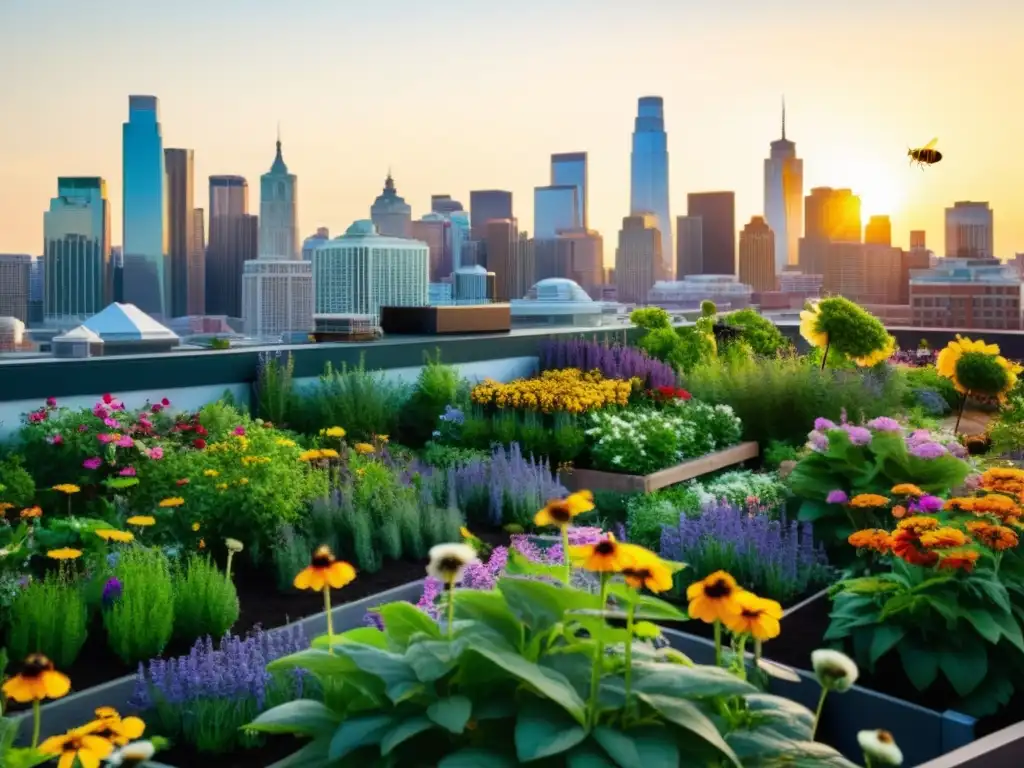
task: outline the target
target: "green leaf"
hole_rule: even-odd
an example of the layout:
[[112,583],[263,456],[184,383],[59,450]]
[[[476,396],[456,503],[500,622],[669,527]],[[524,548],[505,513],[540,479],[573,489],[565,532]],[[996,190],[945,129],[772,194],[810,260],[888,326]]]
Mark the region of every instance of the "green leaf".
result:
[[251,723],[246,726],[246,730],[275,734],[296,734],[306,736],[314,736],[326,735],[334,731],[341,721],[341,716],[320,702],[306,699],[299,699],[279,705],[258,715]]
[[670,696],[657,694],[640,693],[639,698],[660,714],[667,721],[691,733],[715,748],[734,765],[739,768],[740,762],[723,738],[714,724],[695,704],[687,700]]
[[567,622],[586,630],[592,640],[600,639],[607,645],[624,644],[631,638],[625,628],[614,627],[609,625],[603,616],[595,614],[578,614],[574,613],[566,617]]
[[722,668],[707,665],[689,666],[660,662],[635,662],[633,668],[634,692],[687,699],[734,696],[741,696],[758,692],[757,688],[751,683],[744,681]]
[[510,610],[501,592],[460,589],[457,594],[454,608],[456,619],[465,619],[475,621],[485,625],[505,639],[513,648],[521,648],[524,637],[523,625]]
[[459,641],[451,642],[444,640],[428,640],[415,643],[406,652],[405,659],[413,670],[417,679],[425,683],[431,683],[443,677],[456,667],[458,659],[458,654],[462,652],[463,646]]
[[599,725],[593,732],[593,739],[623,768],[630,768],[644,766],[657,766],[661,768],[677,768],[679,764],[679,751],[668,730],[663,727],[652,727],[622,731]]
[[915,642],[909,642],[909,638],[897,646],[905,673],[913,685],[920,691],[924,691],[933,684],[937,676],[939,667],[939,660],[938,655]]
[[326,737],[320,737],[311,741],[287,757],[272,764],[268,768],[325,768],[333,762],[328,757],[330,738]]
[[813,713],[805,707],[784,697],[760,693],[746,696],[745,701],[753,723],[751,730],[769,729],[784,738],[800,741],[811,740],[814,717]]
[[325,634],[315,638],[311,644],[312,648],[327,650],[341,643],[355,643],[385,649],[387,648],[387,636],[375,627],[357,627],[342,633],[329,636]]
[[422,686],[414,670],[404,657],[373,647],[354,644],[342,644],[335,647],[336,655],[348,657],[361,670],[376,676],[383,682],[386,694],[396,705],[421,690]]
[[645,621],[641,621],[634,624],[633,631],[635,636],[642,639],[655,639],[662,636],[662,631],[660,627],[652,622]]
[[589,740],[576,747],[567,757],[566,768],[618,768],[615,763],[610,760],[606,754],[595,742]]
[[474,718],[478,721],[493,720],[497,720],[509,718],[516,714],[516,708],[512,700],[501,697],[493,697],[475,705],[473,711]]
[[901,626],[893,624],[880,624],[874,629],[869,654],[870,661],[872,665],[892,649],[904,637],[906,630]]
[[381,740],[395,724],[397,720],[393,715],[373,715],[363,717],[351,718],[344,721],[335,732],[330,743],[328,756],[331,761],[338,761],[350,753],[364,746],[379,744]]
[[441,631],[437,622],[411,603],[399,601],[383,605],[376,609],[384,623],[387,637],[404,649],[409,645],[410,640],[416,633],[421,632],[435,639],[441,638]]
[[405,742],[421,733],[435,727],[435,725],[427,716],[419,715],[404,720],[396,725],[383,736],[380,741],[381,754],[385,756],[389,754],[396,748]]
[[525,702],[516,721],[514,736],[517,755],[520,762],[527,762],[563,753],[574,747],[586,738],[587,732],[584,727],[567,716],[564,711],[548,702],[540,701]]
[[462,734],[472,714],[473,705],[468,697],[460,695],[455,695],[450,697],[433,702],[427,709],[427,716],[436,724],[455,734]]
[[541,577],[552,578],[562,582],[565,578],[568,569],[563,565],[548,565],[531,560],[514,548],[509,548],[508,559],[504,570],[505,574],[513,576]]
[[438,768],[516,768],[519,764],[514,758],[490,750],[478,748],[465,748],[447,756],[438,763]]
[[969,695],[986,677],[989,669],[987,647],[975,636],[964,633],[956,639],[961,643],[960,648],[945,647],[938,654],[939,666],[958,694],[963,697]]
[[1013,614],[996,611],[989,614],[992,618],[999,626],[1002,634],[1015,648],[1024,653],[1024,635],[1022,635],[1021,625],[1017,621]]
[[770,730],[760,731],[740,731],[729,734],[728,743],[743,760],[743,765],[749,768],[857,768],[856,764],[852,763],[831,747],[820,742],[791,740],[782,737]]
[[477,654],[486,659],[509,675],[528,685],[569,713],[578,723],[584,723],[586,719],[585,707],[583,701],[566,678],[562,675],[552,670],[545,669],[512,652],[505,651],[489,646],[485,643],[479,643],[467,649],[467,653]]
[[635,619],[644,619],[656,621],[666,620],[679,621],[689,621],[689,615],[676,606],[662,599],[642,594],[636,604]]
[[992,644],[997,644],[1002,634],[1002,629],[1000,625],[993,617],[990,611],[980,608],[976,608],[968,607],[964,612],[968,616],[973,627],[986,641]]
[[502,578],[497,582],[497,587],[504,597],[510,610],[524,623],[534,629],[546,629],[562,622],[566,613],[570,611],[597,610],[605,607],[600,604],[600,597],[578,590],[541,581],[511,578]]

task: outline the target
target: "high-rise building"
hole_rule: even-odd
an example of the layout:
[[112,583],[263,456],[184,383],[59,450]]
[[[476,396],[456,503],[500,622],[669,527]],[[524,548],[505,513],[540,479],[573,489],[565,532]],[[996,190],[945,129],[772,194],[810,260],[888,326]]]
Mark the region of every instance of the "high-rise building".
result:
[[313,254],[315,297],[315,314],[322,315],[355,314],[371,316],[376,323],[382,306],[427,306],[429,302],[429,249],[425,244],[414,240],[379,235],[371,220],[361,220],[352,224],[343,236],[336,238],[316,249]]
[[658,217],[653,213],[625,216],[619,233],[615,264],[615,276],[618,301],[629,304],[646,304],[648,293],[655,283],[667,277],[661,250],[664,242],[658,227]]
[[129,119],[123,125],[123,242],[124,263],[122,279],[123,301],[137,306],[141,311],[158,319],[170,318],[171,312],[171,272],[168,248],[165,160],[158,111],[158,101],[155,96],[133,95],[129,97]]
[[389,171],[382,193],[375,200],[370,209],[372,221],[381,237],[408,237],[411,218],[411,208],[402,197],[398,195],[392,176]]
[[410,223],[408,237],[427,244],[429,251],[429,274],[431,283],[438,283],[446,278],[450,278],[454,268],[451,237],[451,221],[445,216],[438,213],[428,213],[419,220]]
[[170,268],[171,300],[170,317],[188,316],[189,312],[189,262],[194,259],[194,228],[195,224],[194,187],[194,152],[190,149],[169,148],[164,150],[166,175],[168,256]]
[[450,195],[446,194],[435,194],[431,196],[431,212],[446,214],[461,212],[464,210],[461,202],[452,199]]
[[945,257],[974,259],[985,258],[993,258],[993,213],[987,202],[960,201],[954,203],[954,207],[945,209]]
[[31,267],[33,262],[32,256],[19,254],[0,254],[0,318],[12,317],[28,325],[30,316],[29,312]]
[[677,280],[681,280],[690,275],[704,273],[702,221],[701,216],[678,216],[676,220],[676,269],[675,276]]
[[764,218],[755,215],[739,234],[739,282],[751,286],[754,292],[768,292],[776,290],[776,260],[774,251],[777,241],[774,234]]
[[193,239],[189,254],[187,270],[188,280],[187,297],[187,316],[204,316],[206,309],[206,296],[205,292],[206,278],[206,247],[204,209],[195,207],[192,212],[193,225],[192,230]]
[[495,301],[502,302],[522,298],[533,284],[536,272],[533,242],[521,236],[515,219],[492,219],[487,222],[483,239],[489,271],[495,274]]
[[921,270],[931,268],[931,253],[925,246],[925,233],[921,231],[912,231],[910,240],[911,244],[910,250],[901,251],[901,261],[898,298],[898,304],[909,305],[909,283],[912,270]]
[[260,191],[260,216],[259,257],[274,260],[296,260],[300,258],[297,212],[298,197],[297,190],[297,177],[289,172],[282,155],[282,144],[279,137],[276,143],[276,154],[270,170],[261,176]]
[[513,200],[511,192],[502,190],[475,190],[470,192],[470,206],[471,236],[473,240],[483,241],[486,235],[487,223],[492,220],[513,220]]
[[869,218],[864,230],[864,240],[865,244],[891,246],[891,221],[889,216],[885,215],[874,215]]
[[782,114],[781,139],[771,142],[770,156],[764,163],[764,204],[765,218],[775,237],[776,274],[781,272],[786,265],[797,265],[799,240],[803,233],[803,161],[797,157],[795,143],[786,138],[786,121],[785,104],[783,101]]
[[57,197],[51,199],[49,209],[44,215],[44,319],[46,323],[61,327],[72,327],[80,324],[110,303],[113,292],[110,262],[110,214],[105,181],[98,177],[59,177]]
[[919,248],[926,248],[926,232],[923,230],[912,230],[910,233],[910,249]]
[[576,229],[560,232],[558,240],[571,244],[568,277],[593,296],[605,282],[603,239],[600,233],[593,230]]
[[830,242],[861,242],[861,201],[850,189],[812,188],[805,200],[804,237],[800,239],[798,249],[800,270],[805,274],[814,275],[824,275]]
[[699,216],[701,220],[702,242],[702,274],[736,275],[736,245],[735,192],[688,193],[688,215],[692,217]]
[[[577,191],[575,197],[577,213],[577,217],[571,229],[588,229],[588,161],[586,152],[574,152],[551,154],[550,186],[575,186]],[[535,236],[540,236],[535,232]]]
[[911,271],[909,292],[913,326],[921,327],[970,329],[1021,330],[1022,290],[1021,278],[1015,268],[990,258],[966,259],[946,257],[933,269]]
[[28,317],[26,324],[32,327],[41,326],[44,322],[43,304],[45,289],[45,260],[42,256],[32,258],[29,269]]
[[321,245],[330,240],[329,228],[325,227],[318,227],[315,233],[304,240],[302,246],[302,259],[306,261],[312,261],[312,255],[314,250]]
[[469,212],[462,210],[448,212],[447,217],[450,223],[450,243],[453,266],[453,272],[457,271],[464,265],[462,256],[466,245],[470,240],[471,234],[471,222]]
[[842,296],[854,302],[869,305],[899,305],[900,283],[903,258],[901,249],[881,244],[872,244],[844,241],[828,242],[824,274],[823,289],[826,294]]
[[571,185],[553,185],[534,188],[534,230],[533,234],[535,239],[554,239],[560,231],[578,228],[580,219],[578,195],[579,191],[578,186]]
[[652,213],[656,215],[662,243],[658,253],[663,260],[661,274],[671,275],[673,254],[672,222],[670,217],[668,173],[669,159],[664,119],[664,106],[662,97],[658,96],[640,96],[632,141],[631,164],[631,214],[641,216]]
[[248,214],[248,184],[242,176],[210,176],[209,234],[205,272],[206,314],[242,318],[242,279],[244,262],[256,258],[258,251],[258,217]]

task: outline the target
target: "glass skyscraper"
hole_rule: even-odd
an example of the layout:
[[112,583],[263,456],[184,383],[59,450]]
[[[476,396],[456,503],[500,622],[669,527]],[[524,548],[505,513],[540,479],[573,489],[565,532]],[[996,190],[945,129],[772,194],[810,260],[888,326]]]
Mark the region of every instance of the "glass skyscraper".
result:
[[572,228],[577,229],[587,229],[589,225],[588,220],[588,189],[587,152],[582,152],[552,154],[550,180],[551,186],[572,185],[577,189],[576,199],[577,213],[577,219]]
[[663,98],[659,96],[640,97],[632,141],[631,164],[631,214],[635,216],[650,213],[655,214],[662,241],[661,256],[663,260],[666,274],[672,274],[674,252],[669,202],[667,137],[664,126],[664,115]]
[[59,177],[57,197],[51,199],[49,210],[44,215],[44,269],[43,308],[44,322],[60,327],[70,327],[79,324],[105,307],[112,295],[110,257],[109,208],[105,181],[98,177]]
[[155,96],[133,95],[129,97],[129,121],[123,124],[123,300],[136,306],[145,313],[162,318],[171,317],[171,287],[165,198],[166,194],[165,159],[158,113],[158,100]]

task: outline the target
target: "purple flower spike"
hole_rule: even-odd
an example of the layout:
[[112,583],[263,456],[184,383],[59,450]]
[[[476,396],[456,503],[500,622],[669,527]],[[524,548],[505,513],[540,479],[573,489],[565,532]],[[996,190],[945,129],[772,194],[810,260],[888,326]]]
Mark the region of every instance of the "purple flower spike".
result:
[[105,608],[109,608],[121,597],[123,590],[123,584],[117,577],[110,577],[104,585],[102,593],[102,603]]
[[847,494],[842,489],[834,489],[828,493],[826,500],[827,503],[832,504],[844,504],[848,502],[849,498]]

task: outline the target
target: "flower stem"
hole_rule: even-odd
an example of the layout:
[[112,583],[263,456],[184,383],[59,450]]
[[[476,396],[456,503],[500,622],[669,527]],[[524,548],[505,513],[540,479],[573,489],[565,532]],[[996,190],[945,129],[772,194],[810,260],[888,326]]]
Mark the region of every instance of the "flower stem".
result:
[[871,760],[870,756],[866,753],[864,753],[865,768],[872,768],[873,766],[872,760]]
[[447,629],[448,639],[451,640],[453,636],[454,614],[454,595],[455,589],[454,580],[449,582],[447,600]]
[[717,666],[721,666],[722,652],[721,653],[722,633],[721,622],[716,619],[714,623],[715,665]]
[[819,724],[825,700],[828,692],[828,688],[823,687],[821,693],[817,707],[811,733],[810,740],[813,741]]
[[829,351],[830,346],[830,342],[826,340],[826,344],[823,352],[821,368],[822,372],[825,369],[827,358]]
[[330,586],[325,584],[323,589],[325,610],[327,627],[328,644],[330,653],[334,655],[333,646],[333,622],[331,609],[330,592]]
[[628,636],[626,641],[625,650],[625,668],[624,672],[625,704],[628,713],[630,702],[632,671],[632,652],[634,625],[635,606],[631,603],[627,606],[626,631]]
[[760,670],[760,664],[762,656],[762,641],[755,638],[754,651],[754,670]]
[[35,699],[32,706],[33,712],[33,726],[32,749],[36,749],[39,743],[41,724],[41,718],[40,703],[39,699]]
[[[599,633],[596,641],[595,656],[592,670],[590,692],[588,707],[588,722],[590,729],[596,725],[597,718],[598,698],[601,676],[603,669],[604,643],[603,634]],[[603,615],[607,599],[607,589],[609,574],[603,571],[600,575],[600,600],[599,605]]]
[[565,582],[567,585],[571,584],[571,562],[569,556],[569,549],[568,526],[562,526],[561,531],[563,554],[566,569]]
[[228,553],[226,565],[226,580],[230,582],[231,578],[231,572],[232,560],[234,552],[230,549]]
[[954,428],[954,435],[957,434],[960,422],[965,409],[965,406],[970,393],[969,391],[962,393],[958,411],[957,418]]
[[747,674],[745,654],[745,647],[748,639],[748,635],[744,634],[739,639],[737,652],[740,664],[739,675],[742,680],[747,681]]

